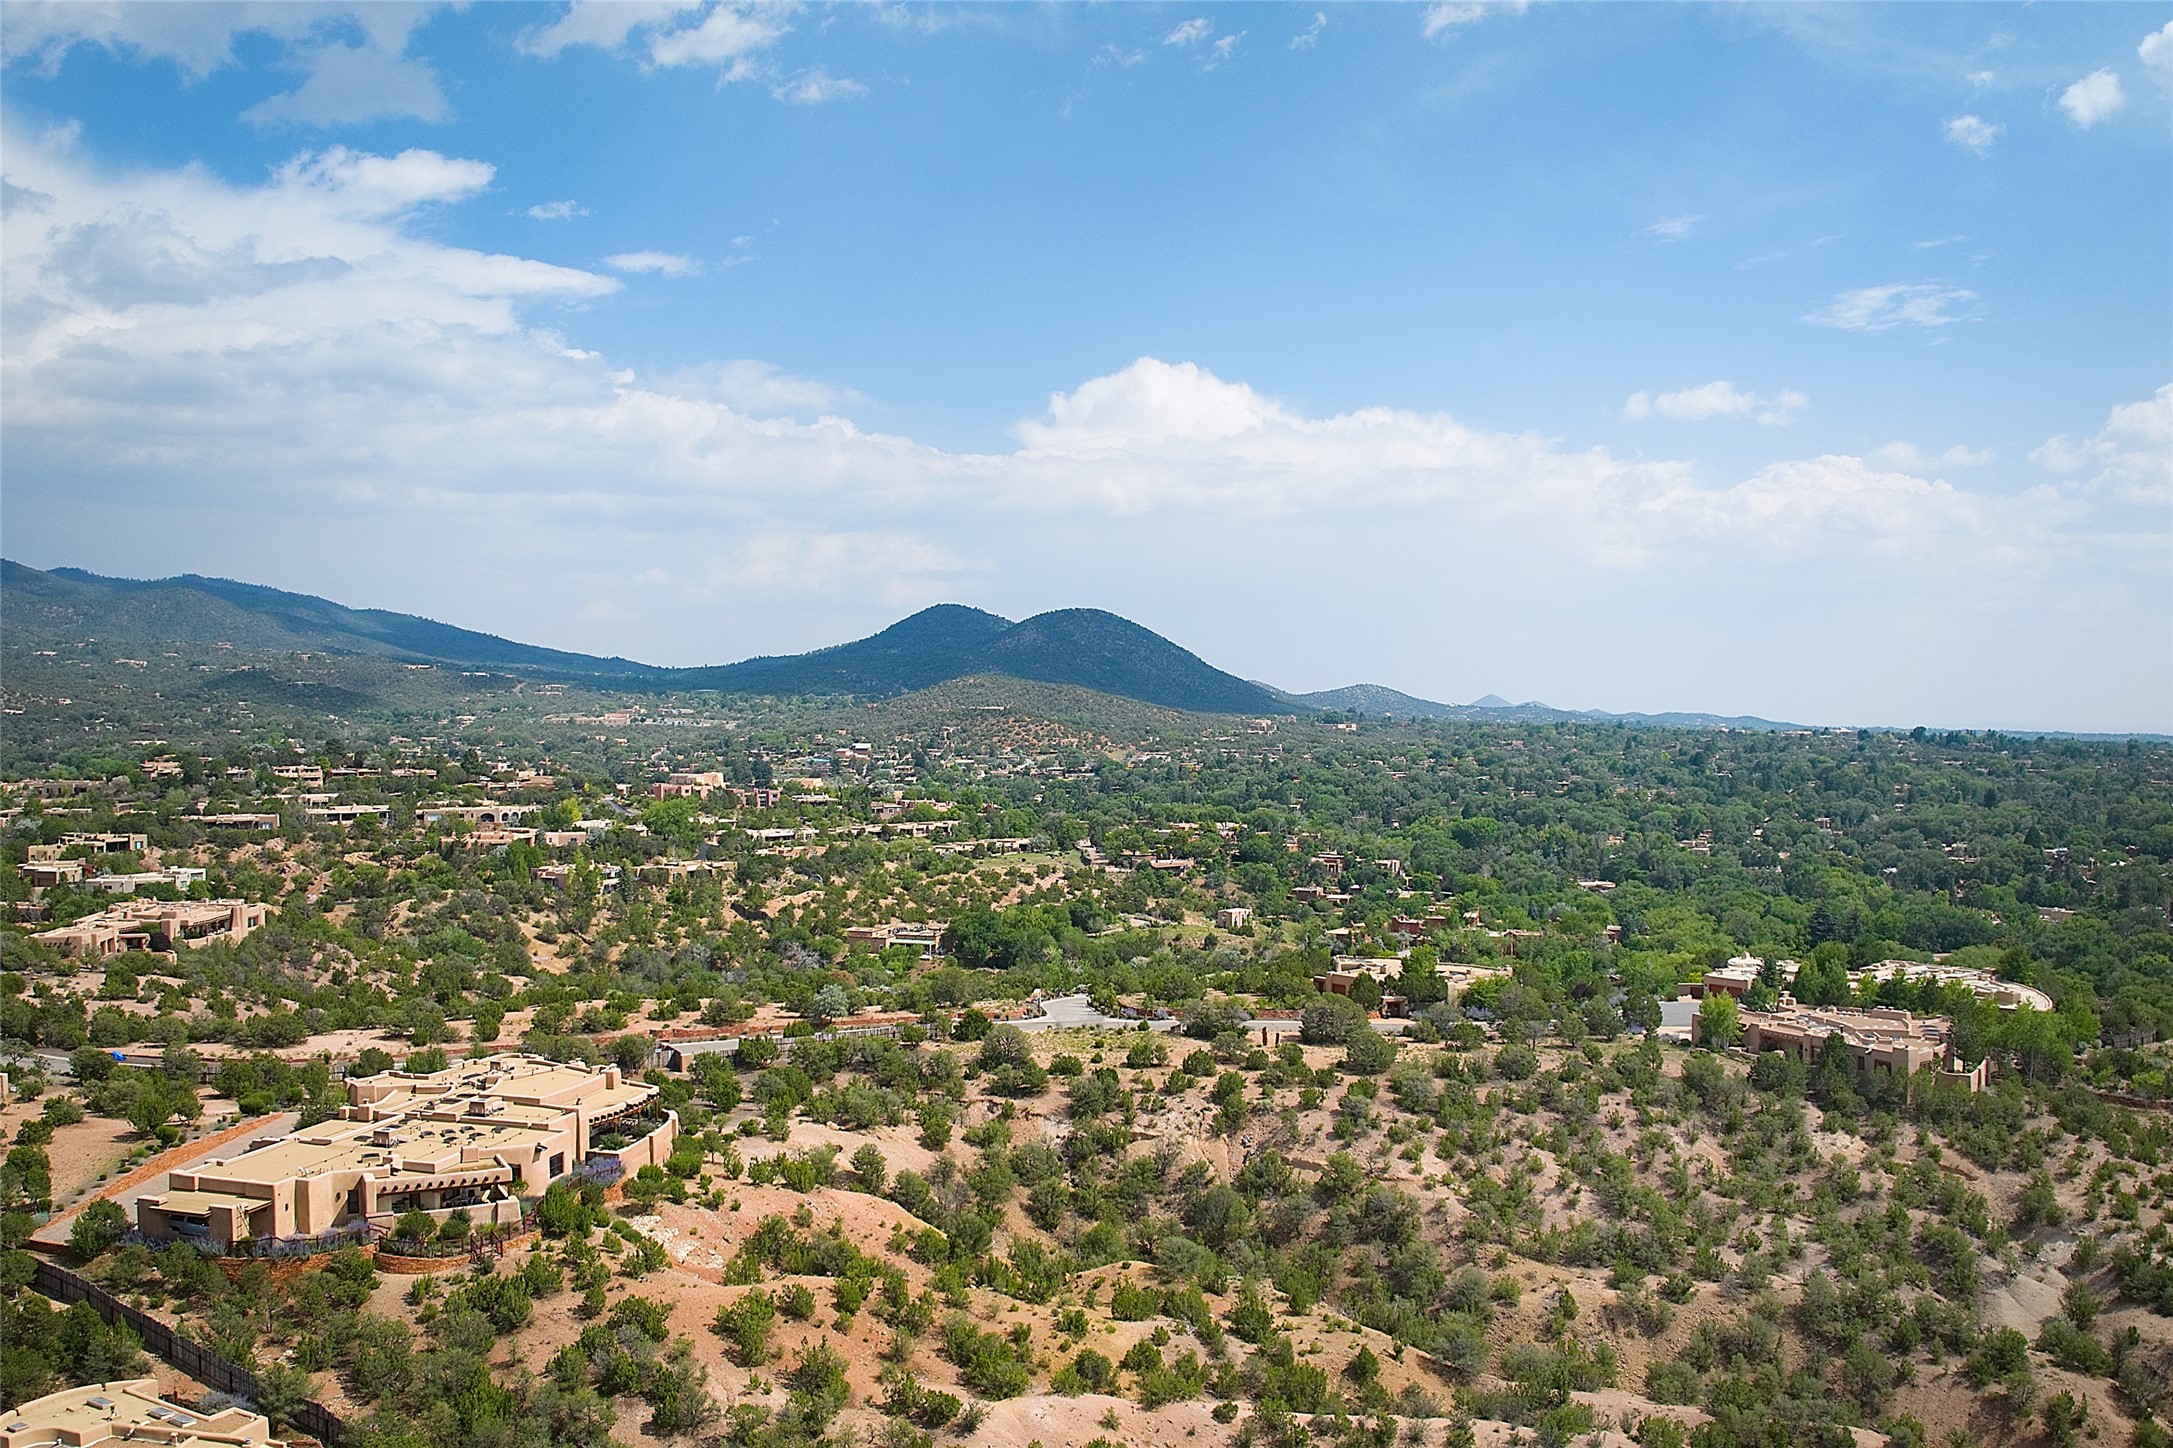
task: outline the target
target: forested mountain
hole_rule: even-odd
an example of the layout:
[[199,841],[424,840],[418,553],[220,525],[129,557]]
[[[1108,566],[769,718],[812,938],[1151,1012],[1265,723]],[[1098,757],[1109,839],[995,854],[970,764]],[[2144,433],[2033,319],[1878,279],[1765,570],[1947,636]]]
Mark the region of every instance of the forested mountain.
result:
[[619,658],[599,658],[529,645],[407,614],[347,607],[318,597],[195,574],[148,581],[111,578],[75,569],[39,570],[0,560],[0,602],[8,644],[39,646],[94,637],[123,649],[146,649],[155,644],[229,644],[238,649],[320,650],[504,669],[584,679],[637,682],[673,672]]
[[1,576],[8,644],[29,648],[95,637],[125,651],[152,652],[178,644],[262,650],[317,650],[513,672],[536,678],[648,691],[711,691],[755,695],[888,697],[979,673],[1073,685],[1165,707],[1211,713],[1288,713],[1292,706],[1268,690],[1224,672],[1157,634],[1112,613],[1091,609],[1058,610],[1019,623],[956,603],[932,606],[870,637],[801,655],[761,657],[721,666],[670,668],[536,647],[402,613],[351,609],[321,598],[197,575],[149,581],[109,578],[69,568],[45,572],[7,561]]

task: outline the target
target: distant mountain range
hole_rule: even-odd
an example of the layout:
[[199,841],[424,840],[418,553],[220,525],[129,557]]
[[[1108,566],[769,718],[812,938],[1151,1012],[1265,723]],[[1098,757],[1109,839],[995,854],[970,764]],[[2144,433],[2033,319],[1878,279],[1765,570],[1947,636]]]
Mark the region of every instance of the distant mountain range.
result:
[[318,597],[192,574],[147,582],[106,577],[71,568],[43,571],[0,559],[0,621],[10,647],[95,638],[119,648],[142,649],[173,644],[355,654],[517,674],[532,678],[642,691],[716,691],[729,694],[885,698],[980,674],[1075,687],[1191,712],[1264,715],[1336,711],[1377,717],[1547,722],[1613,721],[1684,727],[1795,728],[1773,721],[1694,714],[1632,715],[1566,711],[1535,703],[1515,705],[1491,695],[1468,705],[1444,705],[1371,683],[1300,695],[1228,674],[1158,634],[1115,614],[1093,609],[1056,610],[1017,623],[977,608],[947,603],[923,610],[870,637],[804,654],[759,657],[727,665],[672,668],[543,648],[392,611],[351,609]]

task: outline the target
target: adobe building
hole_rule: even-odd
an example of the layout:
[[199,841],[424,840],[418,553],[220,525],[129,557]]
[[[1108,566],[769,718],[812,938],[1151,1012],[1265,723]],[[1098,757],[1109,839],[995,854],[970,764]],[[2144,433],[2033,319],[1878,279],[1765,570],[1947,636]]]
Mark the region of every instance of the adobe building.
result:
[[1816,1062],[1831,1037],[1842,1039],[1860,1071],[1881,1071],[1900,1076],[1929,1071],[1940,1079],[1963,1082],[1971,1092],[1984,1089],[1989,1080],[1990,1058],[1964,1069],[1953,1055],[1952,1023],[1943,1017],[1918,1017],[1907,1011],[1884,1008],[1803,1007],[1784,994],[1775,1012],[1740,1011],[1743,1047],[1753,1053],[1772,1050],[1787,1051],[1807,1063]]
[[152,1240],[186,1239],[224,1248],[241,1241],[315,1235],[360,1224],[386,1226],[403,1213],[419,1210],[441,1219],[463,1209],[479,1224],[518,1224],[522,1198],[602,1158],[631,1173],[646,1165],[662,1165],[676,1141],[677,1115],[655,1109],[657,1087],[625,1080],[617,1065],[596,1068],[514,1053],[464,1061],[436,1074],[392,1072],[347,1081],[348,1102],[337,1117],[283,1136],[259,1140],[233,1158],[207,1160],[172,1171],[164,1191],[137,1200],[137,1227]]
[[418,807],[417,815],[424,827],[443,823],[465,825],[471,828],[490,826],[516,826],[543,807],[536,804],[487,802],[464,804],[445,802],[425,804]]
[[1851,983],[1860,986],[1866,979],[1880,983],[1897,980],[1913,984],[1930,983],[1947,986],[1959,985],[1968,989],[1978,998],[2004,1011],[2025,1010],[2052,1012],[2056,1006],[2048,994],[2024,983],[2005,980],[1986,970],[1953,966],[1942,963],[1890,959],[1850,974]]
[[65,925],[37,933],[35,938],[66,954],[95,959],[134,950],[168,952],[197,947],[217,941],[236,942],[264,926],[270,907],[232,899],[208,901],[167,901],[146,899],[126,901]]
[[18,1406],[0,1410],[0,1448],[103,1448],[123,1444],[158,1444],[168,1448],[282,1448],[265,1416],[246,1407],[232,1406],[209,1412],[186,1408],[161,1398],[152,1377],[67,1388]]

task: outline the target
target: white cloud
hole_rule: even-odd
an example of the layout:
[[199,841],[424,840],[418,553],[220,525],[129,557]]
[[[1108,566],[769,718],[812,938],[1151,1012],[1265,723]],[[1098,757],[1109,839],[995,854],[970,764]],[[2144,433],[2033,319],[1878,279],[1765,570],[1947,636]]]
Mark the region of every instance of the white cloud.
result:
[[1804,322],[1846,330],[1883,331],[1899,326],[1940,327],[1977,319],[1977,293],[1964,289],[1929,283],[1896,283],[1842,291],[1826,304],[1801,318]]
[[430,63],[372,43],[346,44],[335,41],[297,51],[297,60],[309,74],[298,90],[271,97],[244,111],[241,119],[260,127],[293,125],[326,126],[393,117],[410,117],[433,122],[445,119],[450,110]]
[[1303,30],[1294,35],[1289,43],[1289,49],[1294,50],[1314,48],[1327,26],[1327,18],[1324,12],[1316,12],[1312,22]]
[[[580,45],[616,54],[638,51],[646,68],[714,67],[720,71],[719,84],[765,77],[769,71],[761,55],[792,30],[788,20],[795,7],[787,4],[709,3],[699,0],[579,0],[554,23],[522,38],[521,49],[530,54],[548,58]],[[831,80],[825,75],[821,81],[778,82],[772,87],[782,100],[824,99],[858,83]]]
[[748,358],[688,368],[659,379],[655,385],[673,395],[711,399],[752,416],[816,416],[860,400],[859,395],[816,380],[788,374],[772,365]]
[[1241,42],[1245,33],[1241,31],[1218,38],[1211,47],[1212,59],[1207,62],[1209,69],[1228,60]]
[[1769,396],[1738,389],[1731,383],[1723,380],[1653,396],[1641,391],[1626,400],[1622,415],[1634,421],[1656,416],[1675,421],[1698,421],[1718,417],[1753,417],[1762,424],[1772,426],[1787,425],[1809,402],[1802,393],[1786,389]]
[[565,220],[590,214],[587,209],[571,199],[539,203],[526,208],[523,214],[533,219],[545,221]]
[[1166,46],[1191,46],[1205,41],[1213,32],[1214,28],[1211,22],[1204,18],[1194,18],[1180,24],[1164,35],[1161,43]]
[[624,46],[635,30],[665,26],[688,10],[699,9],[703,0],[654,0],[654,4],[638,0],[576,0],[556,22],[521,38],[520,49],[532,55],[551,57],[572,46],[588,46],[615,52]]
[[2078,443],[2063,435],[2051,439],[2030,454],[2031,459],[2052,472],[2071,476],[2083,490],[2121,502],[2161,507],[2173,501],[2173,384],[2168,384],[2146,400],[2113,407],[2101,432]]
[[749,538],[707,569],[705,581],[713,587],[779,592],[804,592],[832,588],[848,580],[871,575],[908,583],[921,578],[937,579],[964,573],[964,565],[951,549],[905,533],[849,531],[840,532],[770,531]]
[[2088,129],[2124,109],[2126,97],[2117,74],[2109,69],[2101,69],[2067,87],[2060,97],[2058,104],[2078,128]]
[[9,3],[0,33],[0,52],[9,64],[26,60],[51,75],[77,45],[94,45],[133,61],[169,60],[191,81],[235,63],[234,44],[239,37],[261,35],[280,45],[276,67],[303,72],[298,89],[270,97],[242,113],[254,125],[329,125],[390,117],[439,121],[450,111],[432,65],[407,53],[413,34],[427,21],[432,7],[423,4],[381,3],[325,6],[272,3],[159,4],[94,2],[90,3]]
[[65,0],[14,0],[5,7],[5,25],[0,27],[0,52],[10,64],[26,60],[47,74],[55,73],[75,46],[88,43],[137,62],[169,60],[188,78],[197,81],[234,62],[233,42],[241,34],[261,33],[283,42],[303,39],[339,12],[277,3],[206,5],[107,3],[69,3]]
[[1944,133],[1947,139],[1981,156],[1989,154],[2004,127],[1996,122],[1988,122],[1973,114],[1962,114],[1949,119],[1944,125]]
[[2160,29],[2146,36],[2138,47],[2138,56],[2145,66],[2162,84],[2173,85],[2173,20]]
[[1642,229],[1640,233],[1665,243],[1677,242],[1688,238],[1708,219],[1706,214],[1687,214],[1659,218]]
[[788,81],[772,87],[772,94],[778,99],[800,104],[817,104],[837,99],[855,97],[866,93],[866,86],[854,80],[831,76],[824,67],[818,66]]
[[783,10],[777,7],[719,4],[710,9],[696,25],[655,33],[650,42],[650,62],[661,67],[710,65],[726,70],[728,80],[750,73],[752,53],[765,49],[791,30],[782,20]]
[[696,259],[683,255],[651,250],[643,250],[607,256],[603,263],[615,270],[628,273],[652,274],[674,277],[696,274],[702,269]]
[[1496,0],[1495,4],[1483,0],[1437,0],[1426,8],[1422,21],[1422,34],[1428,40],[1437,41],[1483,19],[1490,13],[1501,12],[1520,14],[1527,8],[1528,0]]
[[1928,474],[1944,468],[1969,468],[1987,466],[1996,459],[1990,449],[1972,449],[1959,444],[1937,453],[1929,452],[1909,442],[1897,440],[1872,449],[1865,457],[1868,462],[1883,469],[1919,474]]
[[433,151],[411,149],[389,157],[334,146],[317,153],[302,153],[273,173],[283,187],[308,190],[343,215],[371,218],[400,218],[427,203],[463,200],[489,187],[496,169],[485,162],[446,157]]
[[1967,77],[1973,87],[1980,90],[1989,89],[1995,82],[1997,77],[1995,72],[1989,69],[1970,72]]
[[[138,531],[162,558],[275,580],[290,539],[337,537],[344,578],[384,561],[408,595],[358,601],[450,606],[457,620],[619,652],[670,634],[683,656],[729,657],[730,644],[593,577],[629,557],[693,588],[791,594],[826,629],[825,596],[920,599],[962,577],[1007,574],[1021,590],[1051,587],[1020,564],[1053,534],[1095,540],[1075,554],[1129,558],[1145,577],[1213,538],[1303,539],[1318,560],[1339,557],[1318,535],[1396,535],[1514,560],[1527,580],[1620,578],[1657,567],[1767,569],[1777,595],[1865,557],[1909,559],[1911,577],[1986,579],[1996,567],[2054,567],[2106,501],[2085,484],[2149,452],[2166,409],[2115,412],[2102,439],[2071,445],[2081,482],[2041,497],[1965,491],[1895,455],[1786,457],[1714,478],[1686,459],[1627,457],[1540,434],[1472,426],[1445,407],[1310,411],[1193,363],[1145,357],[1056,393],[999,448],[964,452],[857,425],[850,394],[746,360],[650,378],[560,336],[566,315],[619,286],[610,276],[442,244],[422,221],[429,208],[474,196],[494,180],[488,164],[430,153],[305,152],[250,186],[194,169],[110,176],[64,144],[5,136],[10,195],[46,198],[16,206],[0,236],[0,362],[11,550],[110,564],[113,529]],[[1649,407],[1753,417],[1802,405],[1727,387]],[[574,614],[591,597],[631,608],[653,632],[582,628]],[[432,578],[483,576],[492,583],[434,595]],[[1066,586],[1116,589],[1108,577],[1065,574]],[[1123,604],[1106,590],[1077,601]]]

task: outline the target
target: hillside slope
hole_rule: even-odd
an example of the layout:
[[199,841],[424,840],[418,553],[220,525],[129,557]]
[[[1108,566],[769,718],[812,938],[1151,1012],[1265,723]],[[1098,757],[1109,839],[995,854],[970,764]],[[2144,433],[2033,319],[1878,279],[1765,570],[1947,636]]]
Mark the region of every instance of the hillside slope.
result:
[[94,638],[118,652],[149,655],[180,646],[362,655],[639,691],[713,691],[742,695],[888,698],[979,674],[1083,688],[1162,707],[1206,713],[1290,712],[1291,707],[1266,689],[1219,670],[1149,629],[1098,609],[1048,612],[1020,623],[966,605],[942,604],[921,611],[871,636],[802,655],[766,656],[714,667],[671,668],[538,647],[393,611],[353,609],[315,596],[194,575],[147,581],[110,578],[74,569],[41,570],[0,562],[0,622],[10,649],[32,649]]
[[734,664],[663,672],[674,677],[674,687],[774,695],[854,695],[882,697],[912,691],[977,672],[979,651],[1014,627],[1008,619],[957,603],[929,607],[867,638],[799,655],[762,656]]
[[9,643],[72,642],[90,635],[121,647],[148,648],[155,644],[229,644],[238,649],[325,650],[476,667],[496,667],[573,679],[636,683],[674,672],[620,658],[602,658],[533,646],[407,614],[349,608],[318,597],[196,575],[149,581],[110,578],[74,569],[39,570],[0,560],[0,604]]

